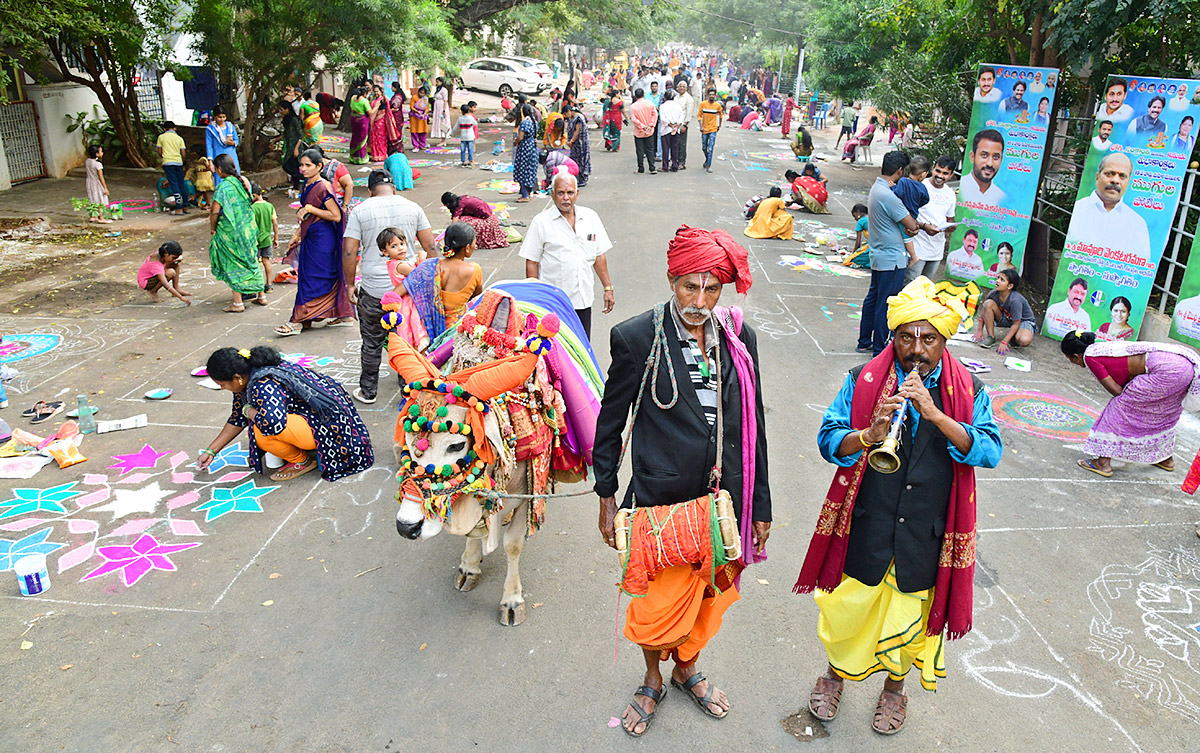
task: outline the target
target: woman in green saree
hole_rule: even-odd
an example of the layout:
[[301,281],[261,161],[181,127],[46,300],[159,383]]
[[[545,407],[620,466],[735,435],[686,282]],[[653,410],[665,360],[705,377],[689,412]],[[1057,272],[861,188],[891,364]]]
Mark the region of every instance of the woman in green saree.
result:
[[228,313],[244,312],[243,295],[254,296],[254,303],[266,306],[267,302],[264,291],[265,283],[257,249],[257,231],[251,208],[251,194],[249,182],[240,174],[230,155],[222,154],[212,160],[218,175],[223,179],[217,188],[210,203],[209,221],[212,240],[209,247],[211,271],[215,277],[228,285],[234,294],[232,304],[222,310]]
[[349,147],[349,162],[353,164],[364,164],[368,162],[367,152],[369,144],[370,127],[371,121],[370,113],[371,107],[366,95],[366,87],[359,87],[352,92],[349,105],[351,110],[351,137]]

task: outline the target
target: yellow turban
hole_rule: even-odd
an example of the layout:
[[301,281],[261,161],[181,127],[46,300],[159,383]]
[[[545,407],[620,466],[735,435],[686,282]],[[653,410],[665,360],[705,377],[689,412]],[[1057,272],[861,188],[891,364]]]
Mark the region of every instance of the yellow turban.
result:
[[924,276],[920,276],[907,285],[899,294],[888,298],[887,324],[889,329],[894,331],[903,324],[919,321],[929,321],[947,340],[956,332],[960,323],[968,314],[961,300],[951,294],[938,292],[932,282]]

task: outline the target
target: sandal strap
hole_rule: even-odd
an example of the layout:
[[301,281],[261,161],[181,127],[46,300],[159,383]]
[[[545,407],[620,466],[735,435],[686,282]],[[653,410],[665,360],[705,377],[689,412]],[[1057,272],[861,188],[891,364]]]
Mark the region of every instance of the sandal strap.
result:
[[662,694],[661,690],[656,690],[648,686],[640,686],[635,691],[635,695],[641,695],[648,698],[658,704],[662,699]]
[[[696,685],[707,680],[702,672],[697,672],[682,684],[683,690],[690,692]],[[709,695],[712,693],[712,685],[710,682]]]

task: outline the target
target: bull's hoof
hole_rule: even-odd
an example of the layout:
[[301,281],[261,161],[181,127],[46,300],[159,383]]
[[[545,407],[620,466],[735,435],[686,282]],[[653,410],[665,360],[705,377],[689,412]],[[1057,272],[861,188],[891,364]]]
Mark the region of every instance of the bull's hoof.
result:
[[475,588],[480,578],[481,573],[468,573],[457,569],[455,579],[455,588],[462,592],[469,592]]
[[523,623],[525,619],[526,613],[524,602],[512,604],[501,604],[499,610],[499,618],[502,625],[515,627]]

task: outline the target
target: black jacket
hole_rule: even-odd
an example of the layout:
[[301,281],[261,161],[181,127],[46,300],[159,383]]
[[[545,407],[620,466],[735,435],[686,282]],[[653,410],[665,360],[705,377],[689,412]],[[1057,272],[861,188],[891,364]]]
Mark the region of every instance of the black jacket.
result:
[[[678,402],[669,410],[659,409],[648,392],[653,388],[665,404],[672,394],[667,364],[663,362],[657,376],[657,387],[648,384],[633,430],[628,456],[632,459],[633,477],[621,506],[654,506],[691,500],[708,493],[708,478],[716,456],[716,426],[709,427],[691,381],[669,307],[663,324],[679,393]],[[596,432],[594,452],[595,492],[602,497],[615,496],[618,489],[618,461],[625,424],[636,398],[653,339],[654,315],[652,310],[614,326],[610,334],[611,361]],[[740,388],[735,368],[722,332],[720,349],[723,405],[724,441],[721,487],[729,492],[740,517],[743,491]],[[767,467],[767,446],[755,331],[744,324],[739,336],[753,358],[758,394],[755,401],[758,425],[753,513],[754,521],[771,521],[771,505]]]
[[[901,467],[893,474],[881,474],[867,466],[853,509],[844,573],[868,585],[877,585],[882,581],[893,558],[895,563],[897,587],[907,593],[925,590],[935,585],[939,556],[945,530],[953,468],[947,439],[929,420],[920,420],[914,437],[910,421],[905,420],[899,451]],[[930,389],[935,406],[942,408],[941,389]],[[972,376],[976,394],[983,389],[979,378]],[[850,371],[856,381],[863,366]]]

